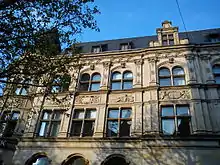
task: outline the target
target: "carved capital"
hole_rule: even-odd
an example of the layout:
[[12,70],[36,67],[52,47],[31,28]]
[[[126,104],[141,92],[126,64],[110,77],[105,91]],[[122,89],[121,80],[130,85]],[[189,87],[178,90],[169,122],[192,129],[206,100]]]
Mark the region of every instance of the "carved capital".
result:
[[204,55],[200,56],[201,59],[205,61],[207,61],[211,59],[211,56],[209,55]]
[[190,54],[186,54],[185,57],[187,60],[194,60],[195,56]]
[[90,69],[93,70],[95,69],[95,65],[94,64],[90,64]]
[[155,63],[159,61],[157,57],[149,57],[148,59],[149,63]]
[[105,61],[107,62],[103,62],[103,67],[106,69],[110,67],[111,66],[111,62],[109,61]]
[[134,63],[137,65],[142,65],[143,63],[143,59],[137,59],[133,61],[135,62]]

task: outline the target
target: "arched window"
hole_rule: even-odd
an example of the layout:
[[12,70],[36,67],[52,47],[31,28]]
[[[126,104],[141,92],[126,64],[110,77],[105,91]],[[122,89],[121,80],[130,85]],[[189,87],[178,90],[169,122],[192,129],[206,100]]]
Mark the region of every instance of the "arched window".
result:
[[70,80],[71,82],[71,77],[69,75],[65,74],[66,75],[57,75],[53,80],[51,87],[51,92],[54,93],[65,92],[69,90]]
[[101,75],[99,73],[95,73],[94,75],[93,73],[91,80],[90,91],[98,91],[100,88]]
[[21,80],[18,85],[15,91],[15,94],[18,95],[23,95],[24,96],[28,94],[29,85],[31,84],[31,80],[29,79],[24,79],[26,80]]
[[117,164],[124,165],[129,165],[130,164],[125,158],[125,156],[118,154],[113,154],[115,155],[111,155],[106,158],[101,164],[102,165],[113,165]]
[[114,90],[132,89],[133,85],[133,77],[132,72],[128,71],[127,71],[123,73],[123,77],[122,74],[119,72],[115,72],[112,74],[111,85],[111,89]]
[[212,69],[215,80],[216,84],[220,84],[220,65],[214,65]]
[[133,85],[133,77],[132,72],[128,71],[127,71],[123,73],[123,84],[122,89],[132,89]]
[[159,80],[160,86],[174,86],[185,85],[185,74],[183,68],[179,67],[174,67],[172,70],[172,74],[171,74],[169,69],[164,67],[159,69]]
[[88,160],[87,160],[81,156],[75,155],[71,155],[69,156],[68,156],[66,160],[63,161],[61,165],[89,165],[89,164]]
[[98,91],[100,89],[101,75],[99,73],[95,73],[90,77],[91,76],[87,73],[86,73],[82,75],[80,81],[80,91]]
[[160,68],[159,71],[159,82],[160,86],[171,86],[171,77],[170,70],[167,68]]
[[25,165],[49,165],[51,164],[51,160],[47,157],[46,153],[42,152],[43,153],[39,152],[41,153],[37,153],[31,156],[32,157],[28,159],[25,163]]
[[183,68],[179,67],[174,67],[172,71],[173,81],[173,85],[176,86],[181,85],[185,85],[185,74]]

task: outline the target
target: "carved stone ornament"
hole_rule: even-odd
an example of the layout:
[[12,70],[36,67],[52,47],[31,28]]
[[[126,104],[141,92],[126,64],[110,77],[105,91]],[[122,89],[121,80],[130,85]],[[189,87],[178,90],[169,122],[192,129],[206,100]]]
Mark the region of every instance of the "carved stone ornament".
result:
[[93,70],[95,69],[95,65],[94,64],[90,64],[90,69]]
[[96,104],[100,102],[100,96],[77,96],[75,101],[77,105],[78,104]]
[[186,99],[190,99],[190,94],[189,90],[168,90],[164,91],[160,91],[159,94],[159,99],[162,100],[171,100],[169,99],[173,100]]
[[142,65],[143,63],[143,59],[137,59],[133,61],[135,62],[134,63],[137,65]]
[[117,97],[116,95],[116,99],[114,96],[113,99],[110,100],[110,102],[115,103],[123,103],[130,102],[134,102],[134,97],[131,95],[124,94],[126,95],[121,95]]
[[105,61],[107,62],[103,62],[103,67],[107,69],[108,68],[111,66],[111,62],[109,61]]
[[156,57],[149,57],[148,59],[149,63],[153,63],[158,62],[158,58]]
[[69,94],[63,97],[49,96],[46,98],[46,104],[59,105],[60,106],[67,107],[71,105],[71,100],[72,100],[70,95]]

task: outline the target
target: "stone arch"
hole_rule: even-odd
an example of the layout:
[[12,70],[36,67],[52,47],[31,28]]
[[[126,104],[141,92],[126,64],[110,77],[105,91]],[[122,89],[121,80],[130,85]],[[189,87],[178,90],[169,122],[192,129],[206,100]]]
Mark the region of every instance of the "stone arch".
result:
[[124,155],[120,154],[112,154],[107,157],[106,158],[102,163],[101,161],[101,165],[112,165],[116,164],[113,162],[116,162],[121,165],[130,165],[131,163]]
[[131,66],[130,65],[126,65],[124,68],[121,64],[117,64],[119,65],[112,67],[110,71],[111,71],[111,73],[115,72],[116,71],[122,72],[127,71],[131,71],[133,73],[134,72]]
[[211,59],[210,61],[211,67],[212,67],[217,64],[220,64],[220,58],[216,57],[218,58]]
[[45,152],[39,152],[34,154],[25,162],[25,165],[31,165],[37,161],[37,159],[42,158],[47,158],[49,163],[50,162],[52,161],[50,160]]
[[77,158],[81,158],[85,161],[85,165],[89,165],[89,160],[86,159],[85,156],[79,153],[74,153],[76,154],[72,154],[67,157],[61,164],[62,165],[69,165],[70,162],[75,159],[76,161]]

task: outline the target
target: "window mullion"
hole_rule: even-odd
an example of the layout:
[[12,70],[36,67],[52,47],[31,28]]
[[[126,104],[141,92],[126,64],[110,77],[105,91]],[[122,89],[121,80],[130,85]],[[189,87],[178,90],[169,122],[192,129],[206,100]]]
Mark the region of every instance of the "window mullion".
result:
[[175,135],[177,135],[178,131],[178,122],[176,110],[176,105],[174,105],[174,116],[175,130]]
[[84,128],[85,119],[86,113],[86,109],[84,109],[84,116],[83,116],[81,129],[80,136],[81,138],[83,136]]
[[120,120],[121,112],[121,108],[119,108],[118,119],[118,135],[116,136],[120,137]]

